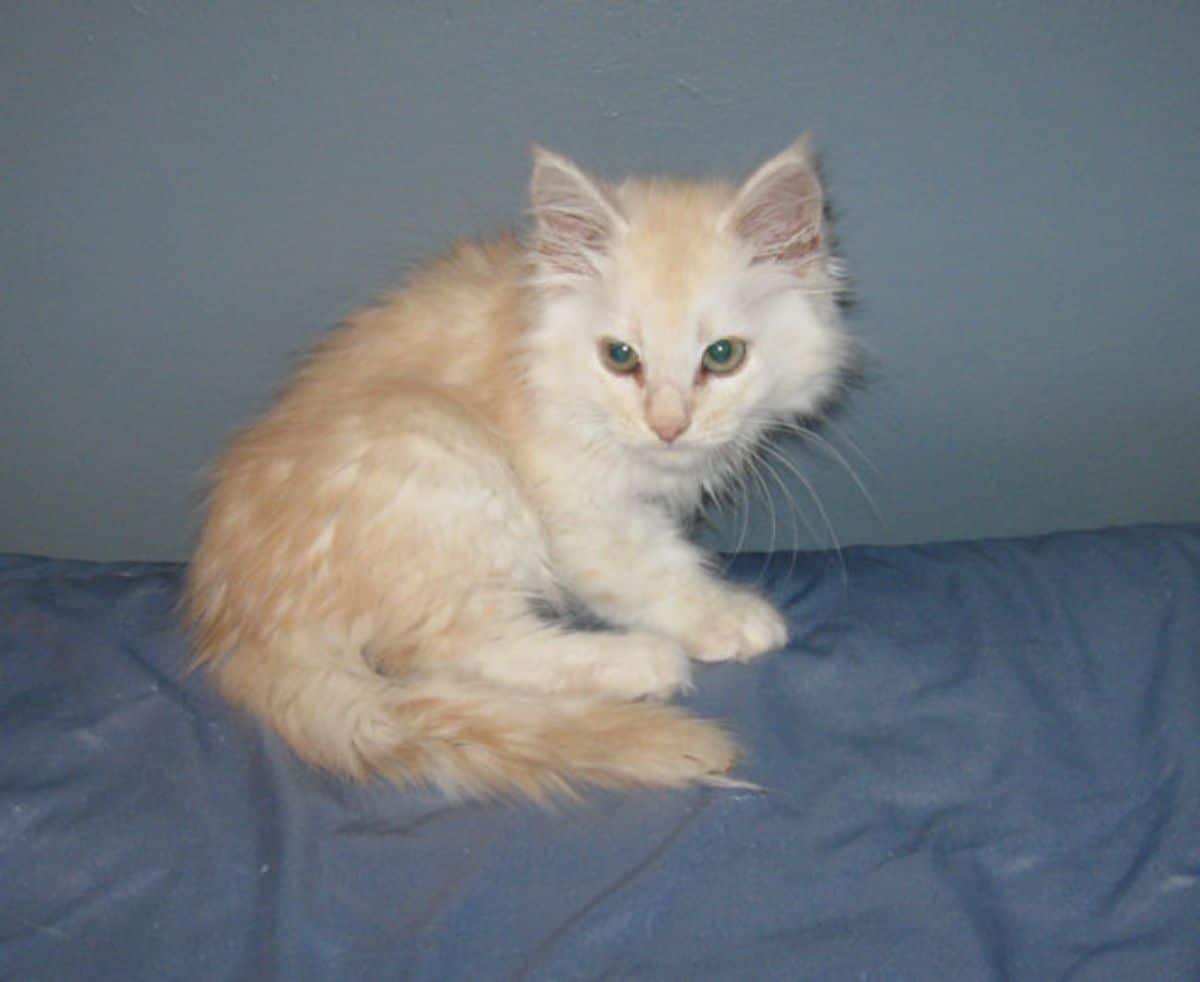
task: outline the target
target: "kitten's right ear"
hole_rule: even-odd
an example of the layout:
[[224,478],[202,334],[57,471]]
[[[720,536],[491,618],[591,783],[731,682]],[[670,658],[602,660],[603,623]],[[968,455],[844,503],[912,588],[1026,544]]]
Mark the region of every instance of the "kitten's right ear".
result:
[[738,235],[752,247],[756,261],[771,262],[802,272],[813,262],[826,258],[824,216],[824,196],[810,146],[810,138],[806,134],[781,153],[764,164],[746,181],[736,196],[727,219]]
[[587,277],[597,275],[601,260],[614,235],[624,222],[607,188],[587,175],[569,159],[536,145],[533,149],[533,169],[530,184],[530,197],[534,219],[532,244],[535,255],[544,272],[554,277]]

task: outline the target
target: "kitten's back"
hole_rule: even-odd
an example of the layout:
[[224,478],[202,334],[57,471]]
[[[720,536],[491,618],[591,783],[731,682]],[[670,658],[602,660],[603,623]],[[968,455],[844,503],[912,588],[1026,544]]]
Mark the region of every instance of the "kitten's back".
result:
[[441,258],[418,271],[404,288],[352,316],[322,343],[286,391],[279,408],[289,412],[336,403],[350,397],[406,386],[433,389],[492,420],[508,412],[510,390],[516,377],[514,358],[518,340],[524,329],[523,285],[527,261],[516,239],[506,236],[488,241],[460,243]]

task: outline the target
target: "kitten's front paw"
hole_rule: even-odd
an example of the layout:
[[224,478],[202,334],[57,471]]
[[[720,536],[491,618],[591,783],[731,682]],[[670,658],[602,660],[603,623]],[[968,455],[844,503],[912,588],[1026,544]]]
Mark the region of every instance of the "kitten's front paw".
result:
[[775,606],[752,590],[730,588],[720,592],[697,619],[684,642],[692,657],[701,661],[747,660],[783,646],[789,636],[786,622]]

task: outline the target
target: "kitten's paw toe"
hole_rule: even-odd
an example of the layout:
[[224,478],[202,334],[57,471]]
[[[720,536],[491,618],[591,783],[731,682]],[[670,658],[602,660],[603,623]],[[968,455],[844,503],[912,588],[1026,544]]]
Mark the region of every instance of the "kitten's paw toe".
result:
[[674,641],[651,634],[633,633],[626,636],[627,646],[623,657],[611,659],[604,667],[601,679],[604,690],[613,695],[628,699],[648,697],[664,699],[691,687],[691,667],[684,649]]
[[746,660],[783,646],[788,638],[787,623],[774,605],[756,593],[748,590],[735,590],[727,593],[720,602],[709,610],[696,631],[690,648],[692,656],[701,661]]

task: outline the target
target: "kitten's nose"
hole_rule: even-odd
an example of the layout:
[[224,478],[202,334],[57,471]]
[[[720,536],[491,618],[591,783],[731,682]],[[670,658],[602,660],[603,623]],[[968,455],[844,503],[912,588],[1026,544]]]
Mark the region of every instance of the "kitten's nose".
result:
[[662,441],[668,444],[673,443],[688,427],[691,421],[690,408],[680,390],[672,385],[660,385],[650,389],[647,396],[646,409],[646,419],[651,428]]

